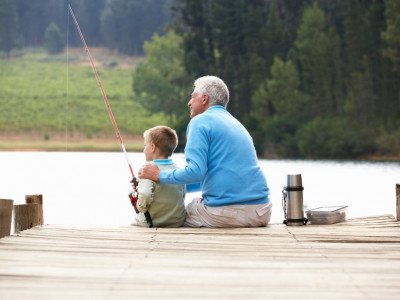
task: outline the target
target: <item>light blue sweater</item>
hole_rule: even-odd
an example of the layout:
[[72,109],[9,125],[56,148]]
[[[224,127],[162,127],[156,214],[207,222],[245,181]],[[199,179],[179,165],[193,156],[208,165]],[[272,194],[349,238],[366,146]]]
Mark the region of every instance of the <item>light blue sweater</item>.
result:
[[174,184],[190,184],[199,183],[206,206],[212,207],[239,204],[259,204],[268,202],[269,189],[264,175],[258,164],[256,153],[251,136],[240,122],[233,117],[223,106],[212,106],[205,112],[196,116],[190,122],[187,128],[187,143],[185,149],[185,154],[187,165],[183,168],[172,170],[162,170],[159,176],[160,182]]

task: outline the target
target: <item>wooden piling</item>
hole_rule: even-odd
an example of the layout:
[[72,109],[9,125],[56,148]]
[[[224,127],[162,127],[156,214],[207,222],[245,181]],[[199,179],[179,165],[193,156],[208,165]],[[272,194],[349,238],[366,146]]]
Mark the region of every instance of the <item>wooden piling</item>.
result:
[[33,227],[39,225],[43,225],[43,205],[42,195],[27,195],[25,198],[27,204],[14,205],[14,231],[19,232]]
[[397,221],[400,221],[400,184],[396,184],[396,209]]
[[9,236],[11,232],[11,225],[13,206],[13,200],[7,199],[0,199],[0,238],[7,236]]
[[39,217],[41,220],[41,226],[44,222],[43,211],[43,198],[42,194],[36,194],[32,195],[26,195],[25,198],[25,203],[28,204],[40,204],[39,209]]

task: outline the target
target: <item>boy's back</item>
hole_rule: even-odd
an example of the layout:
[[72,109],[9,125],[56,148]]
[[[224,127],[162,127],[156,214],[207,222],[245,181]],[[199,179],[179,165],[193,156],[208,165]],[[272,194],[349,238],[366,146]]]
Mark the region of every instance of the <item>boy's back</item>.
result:
[[[182,226],[186,218],[186,214],[184,202],[186,191],[186,186],[181,184],[164,184],[145,179],[141,179],[138,188],[139,198],[137,202],[139,211],[144,211],[148,210],[152,219],[153,225],[156,227],[178,227]],[[176,169],[177,165],[174,164],[171,159],[153,160],[160,170],[171,169]],[[136,221],[139,226],[148,227],[144,214],[141,213],[136,216]]]

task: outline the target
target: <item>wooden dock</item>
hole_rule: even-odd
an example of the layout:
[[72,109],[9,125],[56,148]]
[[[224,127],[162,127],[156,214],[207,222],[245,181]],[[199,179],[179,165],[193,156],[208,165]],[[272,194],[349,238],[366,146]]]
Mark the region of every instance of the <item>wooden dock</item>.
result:
[[400,223],[392,216],[381,216],[350,220],[335,225],[288,227],[281,224],[273,224],[265,228],[219,229],[161,228],[155,229],[132,227],[99,227],[85,228],[56,225],[43,225],[0,239],[0,299],[202,299],[400,299]]

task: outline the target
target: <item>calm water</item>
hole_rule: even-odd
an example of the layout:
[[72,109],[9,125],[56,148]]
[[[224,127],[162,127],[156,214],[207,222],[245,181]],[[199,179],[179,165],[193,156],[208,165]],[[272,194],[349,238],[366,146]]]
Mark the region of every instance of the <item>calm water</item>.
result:
[[[133,219],[133,210],[127,196],[131,190],[129,169],[122,153],[30,152],[0,152],[0,198],[13,199],[15,204],[23,204],[26,194],[43,194],[45,224],[106,225],[129,225]],[[282,204],[282,188],[286,185],[286,174],[302,174],[304,190],[304,204],[311,208],[332,205],[348,205],[348,217],[354,217],[387,214],[395,214],[395,184],[400,182],[400,163],[368,162],[316,161],[293,160],[260,160],[260,164],[266,176],[271,192],[270,196],[273,203],[272,222],[279,222],[283,220]],[[129,157],[135,172],[145,162],[143,153],[130,153]],[[184,154],[175,154],[172,158],[180,165],[184,165]],[[187,203],[199,194],[187,194],[186,201]]]

